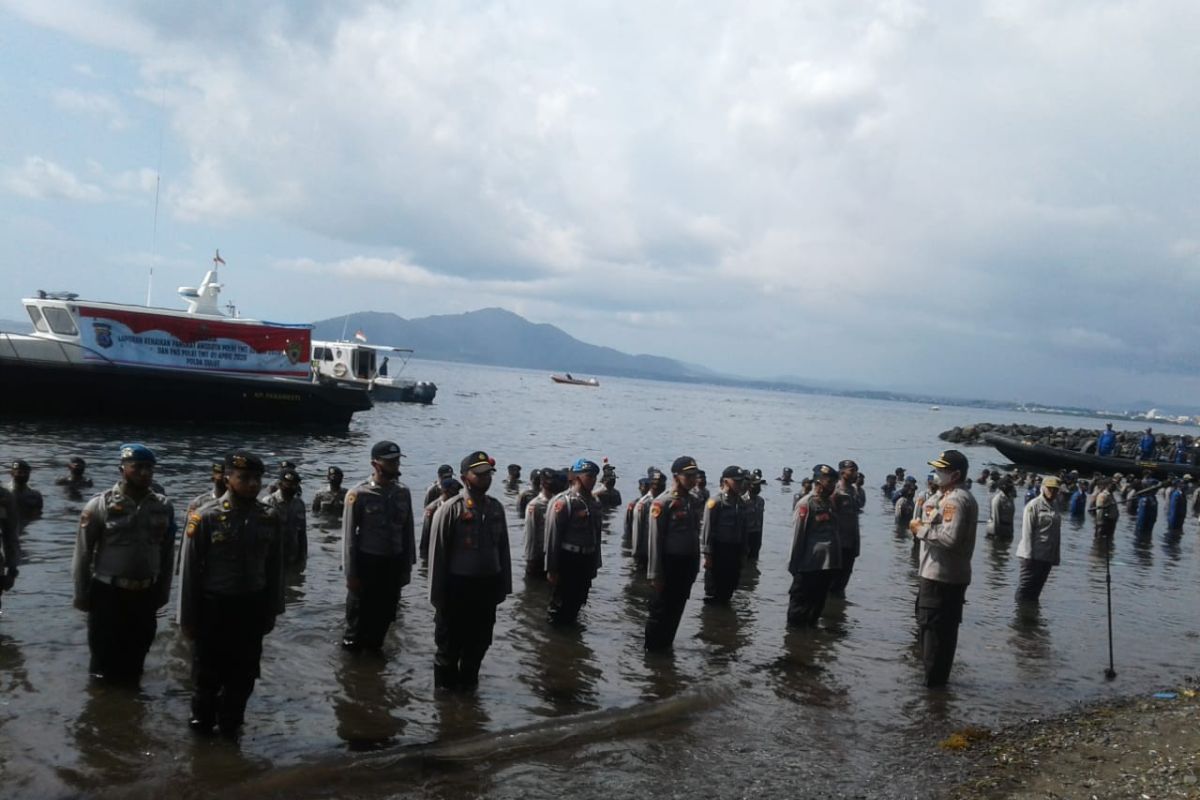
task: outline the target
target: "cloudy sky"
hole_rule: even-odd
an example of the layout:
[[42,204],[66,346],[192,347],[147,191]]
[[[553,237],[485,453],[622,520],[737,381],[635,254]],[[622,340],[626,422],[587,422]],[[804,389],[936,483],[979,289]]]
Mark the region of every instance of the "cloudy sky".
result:
[[154,264],[153,302],[175,306],[174,287],[197,283],[217,246],[225,259],[226,296],[250,316],[300,322],[369,308],[414,317],[499,305],[597,344],[671,356],[750,377],[796,376],[828,382],[970,396],[1119,406],[1142,398],[1200,406],[1200,91],[1200,5],[1193,0],[941,2],[802,0],[754,2],[352,2],[348,0],[170,3],[151,0],[0,0],[0,112],[0,318],[19,318],[18,298],[37,288],[70,289],[88,297],[141,302]]

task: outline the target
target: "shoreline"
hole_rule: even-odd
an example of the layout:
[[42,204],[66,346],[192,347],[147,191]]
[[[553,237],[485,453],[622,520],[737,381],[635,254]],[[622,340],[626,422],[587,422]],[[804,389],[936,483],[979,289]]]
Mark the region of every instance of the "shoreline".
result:
[[972,728],[961,731],[940,742],[940,750],[952,758],[956,752],[963,760],[958,783],[940,795],[947,800],[978,798],[1020,800],[1077,798],[1200,798],[1200,676],[1189,676],[1163,692],[1174,697],[1156,697],[1154,691],[1093,703],[1046,719],[1031,718],[992,732]]

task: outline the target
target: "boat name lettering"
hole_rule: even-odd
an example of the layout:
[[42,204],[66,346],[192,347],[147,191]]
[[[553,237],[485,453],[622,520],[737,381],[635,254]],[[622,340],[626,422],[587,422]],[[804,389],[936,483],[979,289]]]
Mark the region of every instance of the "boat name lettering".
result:
[[116,338],[122,344],[154,347],[159,355],[183,358],[187,366],[214,367],[221,367],[221,361],[244,362],[249,359],[250,349],[242,343],[220,342],[206,340],[193,343],[182,342],[173,338],[125,334]]
[[301,399],[298,395],[286,394],[267,392],[255,392],[253,396],[257,399],[282,400],[287,401],[297,401]]

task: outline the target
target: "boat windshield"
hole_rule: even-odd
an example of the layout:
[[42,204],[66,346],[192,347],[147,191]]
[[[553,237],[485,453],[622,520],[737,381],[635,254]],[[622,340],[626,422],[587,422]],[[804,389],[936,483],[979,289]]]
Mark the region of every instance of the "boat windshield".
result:
[[38,307],[34,305],[26,305],[26,309],[36,331],[43,333],[48,333],[49,329],[47,324],[42,315]]
[[78,335],[78,330],[69,312],[62,308],[51,306],[47,306],[43,310],[46,319],[52,331],[57,334],[62,335],[74,336]]

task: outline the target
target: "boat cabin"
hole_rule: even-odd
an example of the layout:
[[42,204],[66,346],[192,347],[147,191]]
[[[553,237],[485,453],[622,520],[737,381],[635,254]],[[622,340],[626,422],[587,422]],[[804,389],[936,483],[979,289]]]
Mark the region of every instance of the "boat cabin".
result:
[[[369,345],[343,341],[333,342],[313,340],[311,360],[313,371],[317,374],[348,382],[368,382],[387,377],[397,374],[403,368],[412,352],[408,349]],[[400,357],[400,364],[391,364],[392,356]]]

